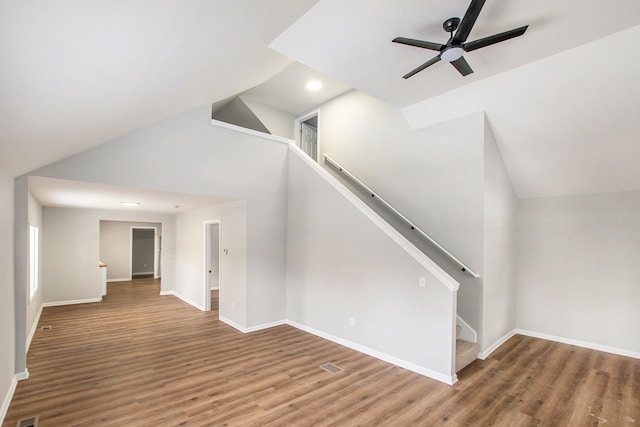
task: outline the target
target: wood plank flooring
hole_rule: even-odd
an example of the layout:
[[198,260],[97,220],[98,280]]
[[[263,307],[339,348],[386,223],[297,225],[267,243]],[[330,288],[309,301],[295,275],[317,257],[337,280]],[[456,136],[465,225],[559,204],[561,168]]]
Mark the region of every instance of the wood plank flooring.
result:
[[[3,426],[14,427],[20,419],[38,415],[42,426],[442,426],[597,426],[640,426],[640,360],[633,359],[522,336],[513,337],[485,361],[477,361],[459,373],[459,383],[448,386],[286,326],[244,335],[218,320],[218,312],[203,313],[172,296],[159,296],[159,282],[151,279],[109,284],[108,294],[101,303],[45,308],[39,325],[52,325],[52,330],[36,332],[28,356],[29,379],[19,383]],[[318,367],[330,361],[345,370],[333,375]]]

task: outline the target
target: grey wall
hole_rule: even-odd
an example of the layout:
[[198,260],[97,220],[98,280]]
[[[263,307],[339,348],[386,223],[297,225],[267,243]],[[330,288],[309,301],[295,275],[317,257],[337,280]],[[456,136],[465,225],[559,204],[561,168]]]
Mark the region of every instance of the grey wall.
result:
[[640,275],[640,191],[575,196],[526,199],[518,200],[518,215],[517,324],[518,328],[558,337],[567,338],[640,353],[640,335],[637,327],[640,323],[640,311],[637,306],[640,299],[639,279]]
[[[452,375],[453,320],[456,294],[438,280],[326,181],[304,163],[300,156],[289,154],[289,184],[288,237],[287,316],[289,320],[411,363],[448,377]],[[418,285],[421,276],[426,278],[426,287],[421,289]]]
[[489,124],[485,122],[485,142],[484,146],[485,166],[484,241],[483,318],[481,348],[485,351],[515,329],[515,304],[516,280],[515,276],[516,260],[515,249],[516,227],[516,197]]
[[294,126],[295,120],[294,116],[290,114],[251,100],[244,97],[241,97],[245,103],[268,129],[271,134],[291,139],[294,139]]
[[[319,120],[319,153],[327,153],[457,257],[482,276],[483,267],[484,199],[484,115],[480,113],[446,122],[418,131],[410,130],[400,110],[360,92],[353,91],[339,97],[320,107]],[[479,333],[482,329],[482,281],[461,273],[456,265],[446,260],[438,251],[432,249],[428,254],[461,283],[458,295],[458,313]],[[324,159],[320,156],[321,165]]]
[[29,335],[35,326],[36,318],[40,310],[42,302],[42,252],[43,245],[42,228],[42,207],[36,199],[29,193],[28,202],[28,208],[29,224],[38,225],[40,237],[39,268],[39,287],[32,299],[28,297],[27,304],[27,311],[26,330]]
[[48,207],[43,207],[43,225],[42,229],[43,251],[42,273],[43,301],[49,303],[93,299],[102,299],[102,288],[98,264],[99,258],[99,224],[96,218],[81,209],[71,209]]
[[153,222],[106,221],[100,221],[100,259],[107,264],[107,280],[115,280],[130,279],[130,265],[131,261],[130,257],[131,245],[131,227],[156,227],[159,236],[162,236],[162,224]]
[[14,249],[13,245],[14,239],[14,181],[12,176],[0,165],[0,402],[4,401],[9,392],[16,373],[15,364],[15,341],[14,284]]
[[212,118],[216,120],[228,123],[249,129],[270,134],[269,129],[264,124],[246,104],[243,100],[238,97],[231,100],[213,113]]
[[[156,190],[202,194],[246,200],[247,306],[246,327],[283,319],[285,310],[285,281],[286,173],[287,145],[210,125],[210,105],[204,106],[171,118],[81,153],[31,173],[36,175]],[[141,155],[148,159],[143,163],[138,162]],[[162,277],[166,279],[166,269]]]
[[[220,261],[220,316],[244,327],[247,323],[248,297],[247,274],[247,241],[246,202],[241,200],[186,212],[178,215],[176,224],[177,246],[176,268],[177,272],[176,292],[200,307],[204,307],[206,303],[205,299],[210,298],[210,292],[206,288],[205,230],[204,223],[208,221],[220,220],[221,246],[228,249],[228,255],[223,255]],[[284,301],[272,302],[265,300],[268,309],[279,308],[277,321],[285,318]],[[273,298],[281,296],[274,292]]]

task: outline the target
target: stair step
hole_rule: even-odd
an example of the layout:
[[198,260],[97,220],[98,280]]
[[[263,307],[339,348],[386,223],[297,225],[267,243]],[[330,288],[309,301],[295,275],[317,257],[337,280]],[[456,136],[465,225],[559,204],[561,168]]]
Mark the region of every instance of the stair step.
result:
[[464,368],[477,359],[480,347],[477,343],[470,342],[465,340],[457,339],[456,342],[456,356],[455,371],[457,372]]

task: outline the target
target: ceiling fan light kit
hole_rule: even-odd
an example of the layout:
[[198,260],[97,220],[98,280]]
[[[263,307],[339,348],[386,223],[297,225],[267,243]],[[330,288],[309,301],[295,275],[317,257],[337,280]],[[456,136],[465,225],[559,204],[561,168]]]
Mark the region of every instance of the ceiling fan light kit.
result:
[[527,31],[528,25],[473,41],[467,42],[468,37],[483,7],[486,0],[472,0],[463,18],[453,17],[444,21],[443,28],[446,32],[450,33],[450,37],[446,44],[442,44],[426,41],[401,37],[396,37],[393,42],[440,52],[439,54],[403,76],[403,78],[407,79],[441,60],[451,63],[463,77],[474,72],[464,57],[464,53],[485,47],[523,35]]

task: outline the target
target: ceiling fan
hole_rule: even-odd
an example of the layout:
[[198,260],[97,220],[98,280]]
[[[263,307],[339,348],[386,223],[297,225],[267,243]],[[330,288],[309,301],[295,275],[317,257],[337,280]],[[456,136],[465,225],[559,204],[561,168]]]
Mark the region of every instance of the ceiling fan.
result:
[[446,44],[442,44],[402,37],[396,37],[393,42],[427,49],[440,52],[438,55],[406,74],[402,78],[407,79],[430,66],[442,60],[449,62],[464,76],[474,72],[463,56],[464,52],[469,52],[523,35],[527,29],[528,25],[473,41],[467,42],[468,37],[484,5],[485,0],[472,0],[462,20],[457,17],[447,19],[443,24],[443,29],[451,35]]

